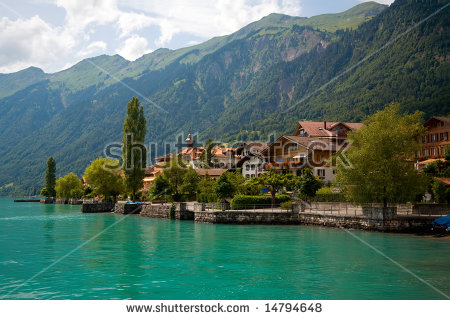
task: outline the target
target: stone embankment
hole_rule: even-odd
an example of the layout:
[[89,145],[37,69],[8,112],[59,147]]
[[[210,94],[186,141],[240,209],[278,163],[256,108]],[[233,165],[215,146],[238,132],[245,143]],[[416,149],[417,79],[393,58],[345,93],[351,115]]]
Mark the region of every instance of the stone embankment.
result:
[[[221,210],[207,209],[206,204],[194,203],[189,209],[186,203],[176,203],[173,212],[172,219],[181,220],[190,220],[200,223],[225,224],[308,225],[315,225],[339,228],[397,232],[418,232],[430,229],[433,220],[442,215],[449,214],[450,206],[401,206],[384,208],[379,206],[367,207],[360,207],[344,203],[330,203],[294,204],[291,210],[283,210],[279,208],[247,210]],[[171,204],[162,204],[140,203],[136,204],[124,203],[116,203],[114,212],[121,214],[138,214],[144,217],[167,219],[171,219]]]

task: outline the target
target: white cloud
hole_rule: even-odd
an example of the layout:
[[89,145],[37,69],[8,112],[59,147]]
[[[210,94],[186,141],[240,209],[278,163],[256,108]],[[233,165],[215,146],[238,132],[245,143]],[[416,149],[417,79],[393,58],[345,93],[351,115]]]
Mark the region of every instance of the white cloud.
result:
[[123,37],[130,35],[132,32],[137,31],[156,23],[155,19],[149,17],[144,14],[130,13],[121,13],[118,19],[117,24],[121,32],[120,36]]
[[163,2],[159,0],[129,0],[123,3],[133,8],[143,10],[148,14],[155,17],[154,20],[160,29],[160,35],[155,45],[165,45],[170,42],[174,35],[182,32],[192,34],[206,39],[215,36],[229,34],[250,23],[274,12],[292,15],[300,15],[301,10],[300,1],[290,0],[219,0],[215,1],[205,0],[192,1],[176,0],[166,0]]
[[20,18],[14,21],[4,17],[0,21],[0,72],[12,72],[34,65],[40,67],[44,67],[51,66],[63,56],[67,54],[74,45],[74,39],[60,28],[53,28],[38,16],[34,16],[29,19],[24,19]]
[[78,55],[81,57],[86,57],[91,56],[96,54],[100,54],[106,51],[107,47],[107,43],[103,41],[95,41],[91,43],[85,48],[80,50]]
[[66,24],[65,28],[72,33],[77,34],[85,30],[86,27],[91,24],[102,25],[115,21],[120,13],[115,0],[86,0],[82,1],[64,0],[57,0],[56,2],[57,6],[64,8],[66,12]]
[[115,51],[123,57],[128,60],[133,61],[140,57],[144,54],[148,53],[152,51],[147,48],[149,42],[144,38],[137,35],[132,35],[130,38],[126,39],[121,48]]
[[[0,20],[0,72],[14,72],[32,65],[42,68],[48,72],[53,72],[73,63],[78,59],[94,55],[117,52],[127,59],[133,60],[159,46],[169,46],[174,36],[182,34],[186,44],[190,45],[193,37],[197,40],[232,33],[247,24],[273,12],[295,15],[300,15],[300,0],[199,0],[195,1],[177,0],[88,0],[81,1],[65,0],[51,0],[56,6],[65,10],[64,24],[59,26],[53,26],[37,15],[30,18],[19,17],[15,21],[5,17]],[[144,35],[143,30],[152,26],[160,32]],[[99,38],[98,30],[102,30],[101,36],[106,34],[107,38]]]

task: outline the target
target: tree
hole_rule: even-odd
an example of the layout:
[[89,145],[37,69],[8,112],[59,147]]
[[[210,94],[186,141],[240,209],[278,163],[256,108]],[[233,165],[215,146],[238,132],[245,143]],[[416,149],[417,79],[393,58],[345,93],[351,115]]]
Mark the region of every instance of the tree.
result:
[[197,201],[200,202],[217,202],[217,196],[215,190],[215,181],[207,174],[205,174],[205,175],[200,181],[198,185]]
[[65,176],[59,178],[56,182],[55,190],[58,197],[67,199],[72,198],[76,198],[84,193],[82,189],[83,185],[81,181],[75,174],[71,172]]
[[310,199],[313,198],[316,194],[316,193],[323,185],[322,181],[318,180],[313,174],[311,169],[307,168],[305,168],[303,173],[299,178],[296,183],[296,186],[302,198]]
[[160,197],[163,193],[165,195],[168,190],[169,190],[170,186],[169,182],[167,178],[164,173],[159,173],[156,177],[153,184],[150,189],[150,194],[152,198],[156,198]]
[[415,200],[416,196],[424,193],[428,180],[425,176],[418,173],[413,167],[411,159],[420,147],[415,137],[421,136],[425,133],[425,129],[422,125],[422,115],[418,112],[403,115],[399,113],[399,104],[392,104],[371,116],[364,122],[364,126],[357,131],[349,133],[350,146],[344,153],[348,161],[338,161],[338,168],[337,181],[346,187],[346,197],[353,202],[362,204],[369,203],[383,203],[386,208],[388,202],[393,203],[401,203]]
[[191,169],[188,169],[184,175],[183,180],[183,182],[181,188],[182,192],[187,193],[192,197],[196,194],[201,177],[194,169],[190,168]]
[[45,175],[45,187],[42,189],[41,194],[46,197],[55,197],[56,195],[55,187],[56,183],[56,175],[55,177],[56,169],[56,164],[55,160],[51,157],[47,159],[47,167]]
[[226,172],[227,177],[230,182],[233,186],[236,194],[244,194],[246,190],[245,184],[246,180],[244,176],[242,175],[241,170],[239,167],[235,172]]
[[273,169],[268,170],[270,171],[264,173],[260,176],[252,179],[252,183],[256,183],[261,185],[264,187],[268,188],[271,194],[272,200],[272,206],[275,205],[275,198],[277,193],[284,188],[289,186],[293,184],[295,180],[293,174],[286,174],[284,175],[276,173]]
[[219,199],[223,200],[226,198],[232,197],[235,191],[235,189],[233,185],[229,180],[227,175],[226,172],[225,172],[220,175],[220,176],[218,180],[216,181],[215,186],[215,192],[217,195]]
[[117,196],[125,191],[125,187],[123,179],[120,174],[119,162],[104,158],[100,157],[92,162],[85,170],[84,177],[87,183],[93,188],[93,192],[98,195],[102,195],[106,199],[111,199],[115,202]]
[[450,161],[450,147],[448,144],[445,148],[445,159],[446,161]]
[[163,171],[164,174],[167,178],[169,182],[170,191],[175,201],[179,201],[181,198],[181,188],[183,181],[184,176],[187,171],[186,165],[178,158],[174,158],[167,164]]
[[127,114],[123,126],[122,156],[123,160],[122,166],[125,176],[125,186],[132,196],[132,200],[135,201],[137,192],[143,188],[143,180],[145,176],[146,160],[146,150],[144,142],[146,131],[146,120],[144,114],[143,108],[137,98],[133,97],[127,105]]
[[450,203],[450,188],[449,188],[441,181],[436,179],[432,185],[432,189],[435,201],[438,203]]

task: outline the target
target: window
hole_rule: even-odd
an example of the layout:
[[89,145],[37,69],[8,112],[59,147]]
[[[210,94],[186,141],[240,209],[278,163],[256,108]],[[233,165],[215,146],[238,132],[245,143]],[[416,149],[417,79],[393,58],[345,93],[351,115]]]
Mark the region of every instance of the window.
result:
[[440,141],[447,141],[448,139],[448,132],[442,132],[444,133],[440,133]]
[[424,156],[428,156],[429,154],[428,153],[428,149],[424,149]]
[[420,157],[421,156],[421,152],[419,151],[417,151],[417,157]]
[[251,170],[255,170],[256,169],[256,165],[252,164],[251,166]]
[[423,143],[427,143],[428,141],[428,135],[425,135],[423,138]]
[[441,121],[441,126],[445,126],[445,122],[443,121]]
[[255,174],[251,174],[251,178],[254,178],[255,176]]
[[437,134],[435,133],[436,134],[432,134],[431,137],[431,141],[433,142],[437,141]]
[[436,148],[432,148],[431,151],[432,151],[432,155],[435,156],[436,154]]
[[320,179],[326,178],[325,177],[325,169],[319,169],[318,168],[317,173]]
[[246,170],[250,170],[250,165],[248,164],[245,166]]

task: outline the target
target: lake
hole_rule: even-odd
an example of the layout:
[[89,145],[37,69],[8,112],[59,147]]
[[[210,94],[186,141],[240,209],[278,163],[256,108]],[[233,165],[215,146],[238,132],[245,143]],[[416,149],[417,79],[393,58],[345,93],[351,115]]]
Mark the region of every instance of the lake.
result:
[[0,298],[5,299],[268,299],[443,299],[450,294],[449,272],[450,268],[450,238],[421,237],[409,235],[335,229],[310,226],[211,225],[195,223],[191,221],[173,221],[109,214],[80,214],[80,206],[56,205],[45,205],[37,203],[14,203],[12,199],[1,198],[0,203]]

